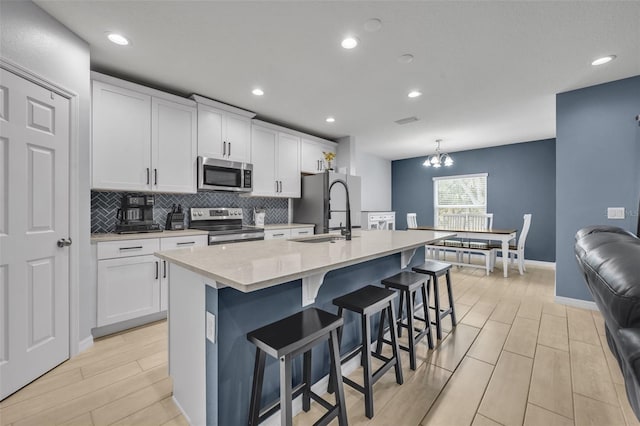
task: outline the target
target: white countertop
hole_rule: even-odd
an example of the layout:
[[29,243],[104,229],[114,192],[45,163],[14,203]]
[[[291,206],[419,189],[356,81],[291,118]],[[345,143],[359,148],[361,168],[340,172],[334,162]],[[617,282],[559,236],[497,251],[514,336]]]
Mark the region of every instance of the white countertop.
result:
[[139,239],[161,238],[186,236],[201,235],[208,235],[208,231],[192,229],[185,229],[187,230],[166,231],[158,232],[136,233],[125,234],[109,233],[91,234],[91,243]]
[[264,227],[265,230],[291,229],[298,228],[306,228],[310,227],[314,228],[315,226],[314,224],[310,224],[290,223],[282,223],[280,224],[265,224]]
[[[267,240],[166,251],[154,253],[159,257],[217,282],[244,292],[249,292],[355,264],[416,248],[434,241],[453,237],[454,233],[415,230],[405,231],[370,231],[363,230],[354,232],[354,238],[350,241],[340,240],[335,242],[305,243],[288,240]],[[318,238],[317,235],[308,239]]]

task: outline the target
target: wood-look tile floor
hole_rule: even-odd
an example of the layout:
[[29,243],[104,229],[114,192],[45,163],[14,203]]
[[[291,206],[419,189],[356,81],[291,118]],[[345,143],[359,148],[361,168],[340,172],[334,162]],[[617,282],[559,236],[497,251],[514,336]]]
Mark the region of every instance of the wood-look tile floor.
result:
[[[530,266],[523,277],[511,268],[509,278],[503,278],[500,267],[488,277],[479,269],[466,268],[453,270],[454,296],[459,325],[452,330],[449,320],[445,321],[445,335],[434,350],[427,350],[426,344],[421,343],[416,371],[409,370],[408,354],[402,350],[404,385],[397,385],[391,369],[374,387],[375,416],[371,421],[365,417],[362,395],[345,385],[349,425],[471,425],[475,426],[490,425],[639,425],[627,401],[622,377],[617,364],[607,347],[602,317],[596,312],[554,304],[554,270]],[[187,424],[171,399],[171,380],[167,375],[167,327],[164,321],[96,341],[92,348],[61,365],[0,403],[0,425],[182,425]],[[314,403],[310,412],[298,414],[293,422],[298,425],[310,425],[325,412]],[[349,375],[361,383],[361,369]],[[442,286],[441,295],[447,295]]]

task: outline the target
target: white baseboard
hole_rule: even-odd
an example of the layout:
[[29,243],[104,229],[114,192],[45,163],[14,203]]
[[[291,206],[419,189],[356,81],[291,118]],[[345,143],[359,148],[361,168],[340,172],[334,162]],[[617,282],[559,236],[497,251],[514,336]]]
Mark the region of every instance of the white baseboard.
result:
[[180,404],[176,398],[172,394],[172,399],[175,405],[177,406],[181,413],[184,417],[188,424],[190,425],[192,424],[190,418]]
[[[359,367],[361,362],[361,354],[353,358],[346,363],[342,365],[342,375],[347,376]],[[327,375],[311,386],[312,391],[319,395],[323,395],[327,390],[329,379],[329,375]],[[277,411],[263,422],[264,426],[279,426],[281,423],[280,414],[280,410]],[[300,395],[294,399],[292,403],[292,412],[294,417],[302,411],[302,395]],[[371,345],[372,350],[375,348],[376,342]],[[311,399],[311,403],[313,404],[316,402]],[[329,402],[332,403],[331,399]]]
[[94,343],[92,334],[87,337],[79,342],[78,353],[79,354],[93,346]]
[[592,310],[599,311],[599,310],[595,302],[578,299],[563,297],[559,296],[555,296],[554,302],[569,306]]
[[[541,267],[555,270],[556,268],[556,263],[554,262],[542,261],[525,259],[525,265],[528,265]],[[496,264],[498,264],[498,259],[501,263],[502,261],[502,256],[497,256],[496,260]],[[518,263],[514,262],[514,267],[517,268],[517,264]]]

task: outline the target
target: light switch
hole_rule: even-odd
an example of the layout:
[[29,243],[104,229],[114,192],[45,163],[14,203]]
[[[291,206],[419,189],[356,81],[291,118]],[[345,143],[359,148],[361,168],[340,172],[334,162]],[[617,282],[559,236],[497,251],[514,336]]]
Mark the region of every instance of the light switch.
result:
[[215,323],[216,319],[215,315],[212,313],[207,311],[206,314],[206,337],[210,342],[215,344],[216,342],[216,327]]
[[625,219],[625,208],[623,207],[609,207],[607,210],[607,218],[610,219]]

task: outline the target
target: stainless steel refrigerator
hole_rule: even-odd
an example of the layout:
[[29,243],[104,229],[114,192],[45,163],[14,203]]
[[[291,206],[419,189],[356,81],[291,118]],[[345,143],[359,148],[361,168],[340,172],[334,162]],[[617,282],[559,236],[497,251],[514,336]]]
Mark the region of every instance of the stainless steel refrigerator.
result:
[[294,199],[293,208],[293,223],[316,224],[315,233],[326,233],[330,231],[340,229],[341,223],[344,228],[346,224],[346,190],[341,184],[334,184],[329,195],[329,188],[332,183],[339,179],[347,182],[351,212],[351,222],[352,228],[359,228],[361,223],[361,177],[332,172],[326,172],[302,177],[301,199]]

